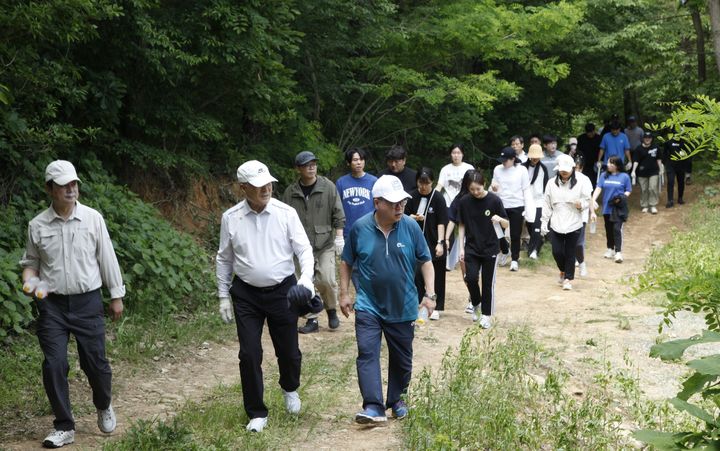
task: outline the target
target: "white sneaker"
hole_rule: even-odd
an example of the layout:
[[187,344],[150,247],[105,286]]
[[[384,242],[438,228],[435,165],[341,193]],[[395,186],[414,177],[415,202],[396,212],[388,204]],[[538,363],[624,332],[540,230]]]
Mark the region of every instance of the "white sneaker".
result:
[[517,261],[511,261],[510,266],[510,271],[511,271],[515,272],[519,270],[519,266]]
[[58,448],[70,444],[74,443],[74,430],[64,431],[54,430],[43,440],[43,446],[50,448]]
[[562,285],[562,289],[567,291],[572,290],[572,285],[570,281],[570,280],[565,279]]
[[100,430],[105,433],[110,433],[114,431],[116,427],[116,417],[112,406],[111,404],[108,408],[103,410],[97,409],[97,424]]
[[267,424],[267,417],[257,417],[259,418],[254,418],[250,420],[245,429],[250,432],[261,432]]
[[654,207],[650,207],[650,213],[653,214],[657,214],[658,212],[657,208],[653,206]]
[[603,257],[609,259],[614,257],[615,255],[615,251],[612,249],[608,248],[605,253]]
[[465,313],[471,314],[474,312],[474,308],[473,307],[472,302],[469,301],[465,309]]
[[579,263],[576,259],[575,263],[575,267],[579,267]]
[[489,329],[491,326],[491,317],[486,315],[482,315],[479,322],[480,327],[484,329]]
[[299,395],[297,391],[287,392],[282,390],[285,403],[286,409],[290,414],[298,414],[301,409],[301,401]]
[[429,317],[430,320],[439,320],[440,318],[440,314],[438,310],[433,310],[433,312]]
[[480,312],[481,312],[480,304],[477,304],[479,305],[473,307],[472,321],[474,322],[478,321]]
[[508,263],[509,255],[511,254],[507,253],[501,253],[499,254],[498,255],[498,265],[502,267],[507,265]]
[[645,208],[642,208],[641,212],[644,213],[648,213],[649,209],[647,207],[643,207]]
[[617,252],[614,257],[614,261],[617,263],[622,263],[623,261],[623,257],[621,253],[622,252]]
[[579,268],[579,275],[582,277],[586,277],[587,275],[587,271],[586,262],[582,262],[584,263],[580,263]]
[[537,251],[531,251],[533,252],[529,254],[529,258],[533,260],[537,260],[538,258]]

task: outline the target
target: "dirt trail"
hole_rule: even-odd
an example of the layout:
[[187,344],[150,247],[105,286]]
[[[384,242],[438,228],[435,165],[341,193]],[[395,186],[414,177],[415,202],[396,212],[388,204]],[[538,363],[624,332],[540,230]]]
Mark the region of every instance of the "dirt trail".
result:
[[[601,257],[605,249],[604,234],[600,225],[597,235],[588,235],[587,259],[589,275],[585,278],[577,277],[572,291],[564,292],[556,282],[557,271],[554,265],[531,270],[525,267],[521,256],[519,272],[512,273],[506,268],[499,268],[496,290],[496,326],[498,334],[515,324],[526,324],[531,327],[537,340],[557,353],[571,371],[571,390],[582,393],[599,369],[587,361],[605,359],[620,369],[626,357],[642,374],[641,387],[650,399],[660,399],[674,395],[683,367],[667,365],[647,356],[656,339],[660,308],[627,297],[628,283],[621,281],[626,277],[642,270],[644,261],[652,247],[668,239],[671,227],[681,227],[690,207],[686,205],[669,209],[661,208],[658,215],[640,214],[635,195],[630,221],[625,225],[624,263],[618,264]],[[187,400],[197,400],[219,383],[230,384],[239,382],[236,344],[232,342],[225,344],[204,344],[194,351],[192,357],[176,362],[156,361],[150,374],[135,376],[117,374],[114,403],[118,416],[118,428],[111,438],[123,434],[132,422],[139,419],[166,418]],[[361,402],[357,387],[353,385],[329,417],[348,419],[328,422],[295,447],[302,449],[400,449],[402,445],[398,421],[389,420],[388,426],[363,430],[351,421]],[[469,315],[464,313],[467,295],[458,270],[447,274],[448,286],[446,309],[440,321],[433,321],[417,334],[415,344],[414,374],[427,366],[437,369],[447,348],[456,348],[465,330],[473,325]],[[9,449],[40,449],[40,442],[53,420],[49,416],[27,422],[13,434],[14,439],[0,446]],[[97,430],[94,413],[76,413],[78,419],[74,449],[93,449],[101,447],[108,438]],[[326,330],[308,337],[301,335],[301,348],[306,349],[353,334],[352,318],[344,321],[339,331],[330,333]],[[683,315],[667,333],[670,337],[688,336],[702,329],[703,321],[690,315]],[[697,186],[691,186],[687,198],[692,202]],[[551,251],[547,245],[542,252]]]

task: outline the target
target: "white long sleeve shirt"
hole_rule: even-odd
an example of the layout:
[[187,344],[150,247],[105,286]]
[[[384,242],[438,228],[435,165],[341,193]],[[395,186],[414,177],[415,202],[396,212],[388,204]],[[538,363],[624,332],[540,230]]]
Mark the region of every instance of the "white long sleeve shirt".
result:
[[301,270],[301,276],[312,280],[314,272],[314,260],[311,245],[297,213],[294,208],[273,198],[260,213],[254,212],[245,200],[227,210],[222,217],[219,248],[216,259],[216,272],[218,287],[218,294],[220,298],[230,297],[229,291],[234,274],[244,282],[255,287],[267,287],[276,285],[295,272],[293,256],[297,256]]
[[66,220],[56,213],[52,206],[35,217],[29,224],[25,253],[20,261],[22,268],[32,268],[39,271],[39,278],[49,283],[49,291],[62,295],[72,295],[86,293],[99,288],[104,284],[108,289],[112,299],[125,297],[125,289],[118,261],[102,215],[96,210],[76,202],[75,209]]
[[[588,208],[591,194],[591,185],[586,184],[578,176],[575,186],[571,188],[570,181],[563,183],[556,184],[556,177],[551,177],[548,182],[545,189],[544,202],[542,213],[542,229],[547,229],[549,222],[551,227],[555,232],[564,234],[580,229],[583,225],[583,219],[582,212]],[[578,200],[580,203],[580,209],[575,205]]]

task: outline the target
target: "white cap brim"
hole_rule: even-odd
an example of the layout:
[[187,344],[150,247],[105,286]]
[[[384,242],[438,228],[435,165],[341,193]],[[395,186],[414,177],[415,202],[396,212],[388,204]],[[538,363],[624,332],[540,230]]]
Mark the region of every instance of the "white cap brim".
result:
[[405,199],[411,199],[409,198],[413,197],[404,191],[396,191],[389,193],[385,194],[380,198],[382,198],[389,202],[394,203],[399,202]]
[[277,179],[273,177],[268,173],[265,173],[252,178],[246,182],[258,188],[261,187],[273,182],[277,182]]
[[73,181],[81,182],[80,181],[80,180],[77,176],[71,175],[62,175],[51,180],[55,183],[60,186],[64,186]]

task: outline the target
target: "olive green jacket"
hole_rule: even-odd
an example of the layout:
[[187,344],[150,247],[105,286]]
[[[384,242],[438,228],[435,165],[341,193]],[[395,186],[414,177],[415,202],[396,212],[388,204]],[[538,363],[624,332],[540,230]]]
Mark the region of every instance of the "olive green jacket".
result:
[[334,183],[325,177],[317,175],[317,183],[306,201],[298,181],[292,184],[286,188],[282,198],[283,202],[293,207],[297,212],[315,252],[321,252],[333,247],[337,229],[343,229],[345,222],[345,216],[340,197]]

